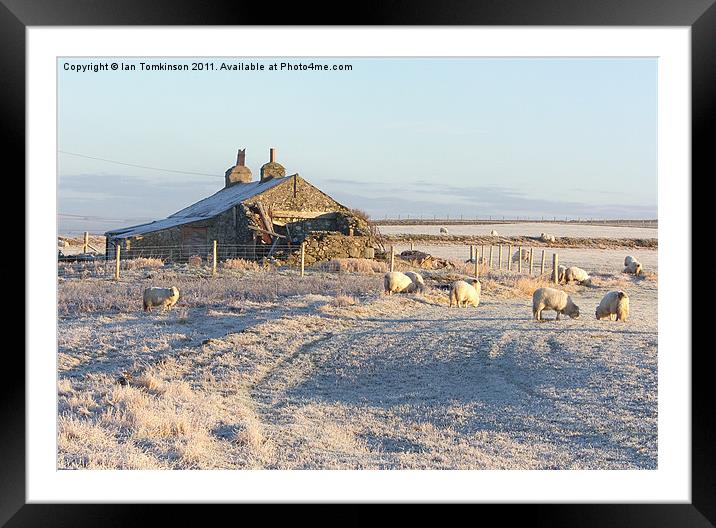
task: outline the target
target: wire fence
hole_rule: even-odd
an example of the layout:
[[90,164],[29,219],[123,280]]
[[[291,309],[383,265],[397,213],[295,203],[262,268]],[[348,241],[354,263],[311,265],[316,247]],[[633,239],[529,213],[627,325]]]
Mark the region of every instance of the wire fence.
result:
[[[191,270],[201,274],[214,276],[223,274],[228,270],[255,271],[280,268],[297,270],[303,276],[306,266],[306,245],[284,242],[280,240],[274,243],[226,244],[214,242],[207,244],[150,246],[132,245],[127,246],[108,244],[107,254],[87,253],[59,258],[58,276],[64,278],[101,278],[118,280],[125,274],[138,271],[143,272],[162,269],[182,271]],[[463,272],[477,278],[483,273],[494,270],[541,276],[548,272],[551,280],[556,284],[561,280],[558,253],[550,248],[515,246],[506,244],[492,245],[465,245],[465,259],[437,259],[426,253],[421,252],[414,242],[410,242],[409,247],[397,255],[395,246],[388,246],[386,253],[368,253],[369,257],[348,258],[344,257],[334,258],[326,257],[325,262],[317,262],[312,268],[329,272],[355,271],[362,272],[396,271],[408,268],[429,268],[459,265]],[[312,254],[330,254],[319,247],[312,247]]]

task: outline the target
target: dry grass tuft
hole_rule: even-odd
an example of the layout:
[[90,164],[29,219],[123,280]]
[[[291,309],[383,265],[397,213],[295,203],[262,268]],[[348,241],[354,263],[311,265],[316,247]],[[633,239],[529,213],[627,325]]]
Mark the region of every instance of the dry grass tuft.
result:
[[643,272],[642,276],[643,280],[657,282],[658,280],[658,274],[654,272],[652,272],[646,271],[648,272]]
[[223,269],[228,269],[246,271],[257,271],[255,272],[265,271],[266,269],[258,263],[254,261],[251,261],[239,258],[229,259],[223,262],[222,265]]
[[358,299],[352,296],[348,295],[343,295],[343,294],[335,297],[332,302],[333,305],[338,307],[353,306],[359,303]]
[[139,257],[131,259],[122,260],[122,264],[123,268],[127,270],[142,269],[156,269],[164,267],[164,261],[158,258],[151,258]]
[[149,372],[145,372],[134,380],[133,383],[135,385],[144,388],[148,391],[157,394],[162,394],[165,390],[166,383],[153,373]]
[[536,289],[543,287],[554,287],[553,282],[541,277],[528,277],[520,276],[513,282],[512,287],[514,291],[522,296],[531,297]]
[[359,258],[336,258],[328,261],[320,262],[313,266],[314,269],[327,272],[360,273],[384,273],[388,271],[388,266],[385,262],[377,261],[371,259]]
[[194,268],[201,267],[203,262],[201,257],[198,255],[193,255],[188,258],[188,266]]

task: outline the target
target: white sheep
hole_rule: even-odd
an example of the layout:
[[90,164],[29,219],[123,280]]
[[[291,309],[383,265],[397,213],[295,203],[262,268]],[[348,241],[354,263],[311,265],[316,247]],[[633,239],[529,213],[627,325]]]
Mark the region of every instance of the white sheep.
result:
[[493,229],[493,230],[490,231],[490,235],[493,236],[499,236],[497,231]]
[[174,286],[170,288],[156,287],[150,287],[145,289],[143,295],[143,305],[144,311],[151,311],[152,307],[157,306],[161,306],[166,310],[174,306],[179,298],[179,292],[178,288]]
[[642,275],[643,271],[641,263],[631,256],[627,256],[625,259],[625,268],[622,272],[637,275]]
[[[529,262],[529,253],[530,253],[528,249],[522,249],[522,260],[528,262]],[[518,262],[520,259],[520,249],[516,250],[512,256],[512,262]]]
[[448,229],[444,227],[441,227],[439,231],[441,235],[442,234],[446,234],[445,235],[449,234]]
[[584,270],[575,266],[567,268],[564,272],[564,282],[568,283],[573,281],[583,285],[591,285],[591,279],[588,273]]
[[425,289],[425,285],[423,277],[418,273],[410,271],[403,273],[410,278],[415,285],[418,292],[423,292]]
[[614,320],[613,317],[616,316],[616,321],[626,321],[629,315],[629,298],[625,292],[621,291],[610,291],[603,297],[595,312],[596,318],[597,320],[605,319]]
[[533,316],[535,320],[541,321],[541,314],[543,310],[553,310],[557,312],[556,320],[560,320],[560,315],[565,314],[572,318],[579,318],[579,309],[568,294],[558,289],[544,287],[536,289],[533,295]]
[[555,242],[556,238],[554,235],[550,235],[545,233],[541,233],[540,235],[540,239],[545,242]]
[[387,272],[384,276],[384,287],[385,291],[389,296],[393,293],[413,293],[418,289],[418,285],[407,275],[401,272]]
[[451,286],[449,306],[452,307],[454,303],[457,307],[478,306],[480,301],[481,285],[477,279],[472,279],[470,283],[460,280],[453,282]]

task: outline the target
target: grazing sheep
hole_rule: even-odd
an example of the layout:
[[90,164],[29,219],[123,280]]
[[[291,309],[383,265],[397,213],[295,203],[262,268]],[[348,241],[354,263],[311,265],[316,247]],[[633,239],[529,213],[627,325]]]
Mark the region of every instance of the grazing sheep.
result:
[[493,236],[499,236],[497,231],[493,229],[492,231],[491,229],[490,235]]
[[578,267],[573,266],[566,269],[564,273],[564,282],[568,283],[573,281],[582,284],[591,285],[591,279],[586,271]]
[[448,229],[444,227],[441,227],[439,231],[441,235],[442,234],[446,234],[445,235],[449,234]]
[[[529,250],[527,249],[522,249],[522,260],[526,262],[529,262]],[[520,250],[518,249],[512,256],[512,262],[516,262],[519,261],[520,257]]]
[[637,275],[642,275],[643,271],[641,263],[631,256],[627,256],[625,259],[625,268],[622,272]]
[[596,319],[600,320],[605,319],[614,320],[612,316],[615,316],[617,321],[626,321],[629,315],[629,298],[625,292],[621,291],[611,291],[605,294],[595,311]]
[[557,312],[556,320],[560,320],[560,315],[565,314],[572,318],[579,318],[579,309],[566,292],[552,288],[544,287],[536,289],[533,295],[533,316],[536,321],[541,321],[541,312],[544,310],[553,310]]
[[419,273],[413,272],[405,272],[405,275],[409,277],[415,285],[418,292],[423,292],[425,288],[424,278]]
[[161,306],[166,310],[174,306],[179,298],[179,290],[175,287],[168,288],[156,287],[149,287],[144,290],[143,297],[143,307],[144,311],[151,311],[151,308],[155,306]]
[[418,288],[417,284],[407,275],[401,272],[387,272],[384,276],[384,285],[385,293],[389,295],[393,293],[414,293]]
[[454,282],[451,286],[449,307],[452,307],[454,302],[457,307],[478,306],[480,301],[481,285],[477,279],[472,279],[470,283],[460,280]]
[[541,233],[540,235],[540,239],[545,242],[555,242],[556,238],[554,235],[550,235],[545,233]]

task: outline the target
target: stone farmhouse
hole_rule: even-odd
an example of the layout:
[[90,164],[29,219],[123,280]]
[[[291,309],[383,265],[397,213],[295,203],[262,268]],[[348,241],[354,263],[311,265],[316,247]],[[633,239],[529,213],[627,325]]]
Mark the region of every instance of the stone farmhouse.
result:
[[179,261],[193,255],[206,256],[216,239],[220,258],[234,258],[259,259],[265,257],[295,258],[296,251],[302,242],[306,242],[306,263],[338,257],[373,257],[375,240],[367,221],[329,196],[297,174],[286,176],[286,170],[276,159],[276,149],[271,148],[269,161],[260,167],[260,179],[253,181],[251,170],[245,164],[246,149],[239,149],[236,164],[225,172],[225,186],[217,192],[161,220],[106,232],[106,253],[109,258],[115,257],[115,247],[120,246],[122,257],[154,256]]

